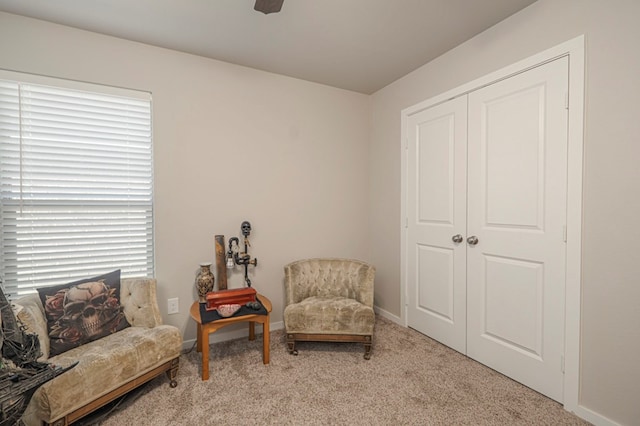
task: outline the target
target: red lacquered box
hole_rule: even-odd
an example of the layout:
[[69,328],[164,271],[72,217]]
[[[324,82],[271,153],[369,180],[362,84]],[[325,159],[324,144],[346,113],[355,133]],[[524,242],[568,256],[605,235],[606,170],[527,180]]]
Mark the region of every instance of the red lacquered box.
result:
[[218,306],[228,304],[236,304],[243,305],[249,302],[256,301],[256,290],[250,287],[245,287],[247,288],[221,290],[207,293],[205,309],[209,311],[211,310],[215,310]]

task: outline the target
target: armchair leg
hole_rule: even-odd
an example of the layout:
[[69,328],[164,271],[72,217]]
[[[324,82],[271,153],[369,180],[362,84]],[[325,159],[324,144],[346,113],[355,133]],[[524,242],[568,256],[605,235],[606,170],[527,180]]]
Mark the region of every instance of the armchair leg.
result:
[[371,356],[372,344],[371,342],[367,343],[364,343],[365,350],[364,357],[365,360],[369,360]]
[[295,340],[294,340],[292,335],[288,335],[287,338],[287,343],[289,354],[296,355],[298,355],[298,351],[295,348]]

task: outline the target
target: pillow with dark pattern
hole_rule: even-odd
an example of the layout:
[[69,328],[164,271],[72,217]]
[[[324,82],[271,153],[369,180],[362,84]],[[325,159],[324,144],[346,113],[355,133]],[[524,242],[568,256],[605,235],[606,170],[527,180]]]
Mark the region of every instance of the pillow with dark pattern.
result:
[[38,288],[39,297],[43,304],[47,322],[47,329],[50,340],[50,357],[54,356],[81,345],[101,338],[130,326],[125,317],[120,302],[120,269],[110,273],[61,285]]

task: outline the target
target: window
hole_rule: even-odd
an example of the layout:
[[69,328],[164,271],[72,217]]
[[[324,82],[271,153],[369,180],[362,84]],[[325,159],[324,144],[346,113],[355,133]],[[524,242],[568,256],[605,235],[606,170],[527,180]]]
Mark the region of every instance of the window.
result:
[[118,269],[122,270],[122,277],[153,276],[153,191],[151,105],[150,94],[0,71],[0,272],[6,292],[14,298],[33,291],[37,287],[65,283]]

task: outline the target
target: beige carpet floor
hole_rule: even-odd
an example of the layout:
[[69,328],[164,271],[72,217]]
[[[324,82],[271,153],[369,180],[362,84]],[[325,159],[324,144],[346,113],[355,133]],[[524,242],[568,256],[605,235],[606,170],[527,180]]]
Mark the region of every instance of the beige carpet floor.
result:
[[106,426],[137,425],[476,425],[588,425],[584,421],[564,410],[561,405],[462,355],[414,331],[378,316],[372,356],[368,361],[363,359],[363,348],[361,344],[299,343],[299,356],[288,355],[282,330],[271,332],[271,363],[263,366],[261,358],[262,341],[260,336],[253,342],[243,339],[213,344],[210,356],[211,378],[204,383],[201,379],[200,354],[193,350],[182,356],[177,388],[171,389],[165,375],[155,379],[125,399],[81,423]]

